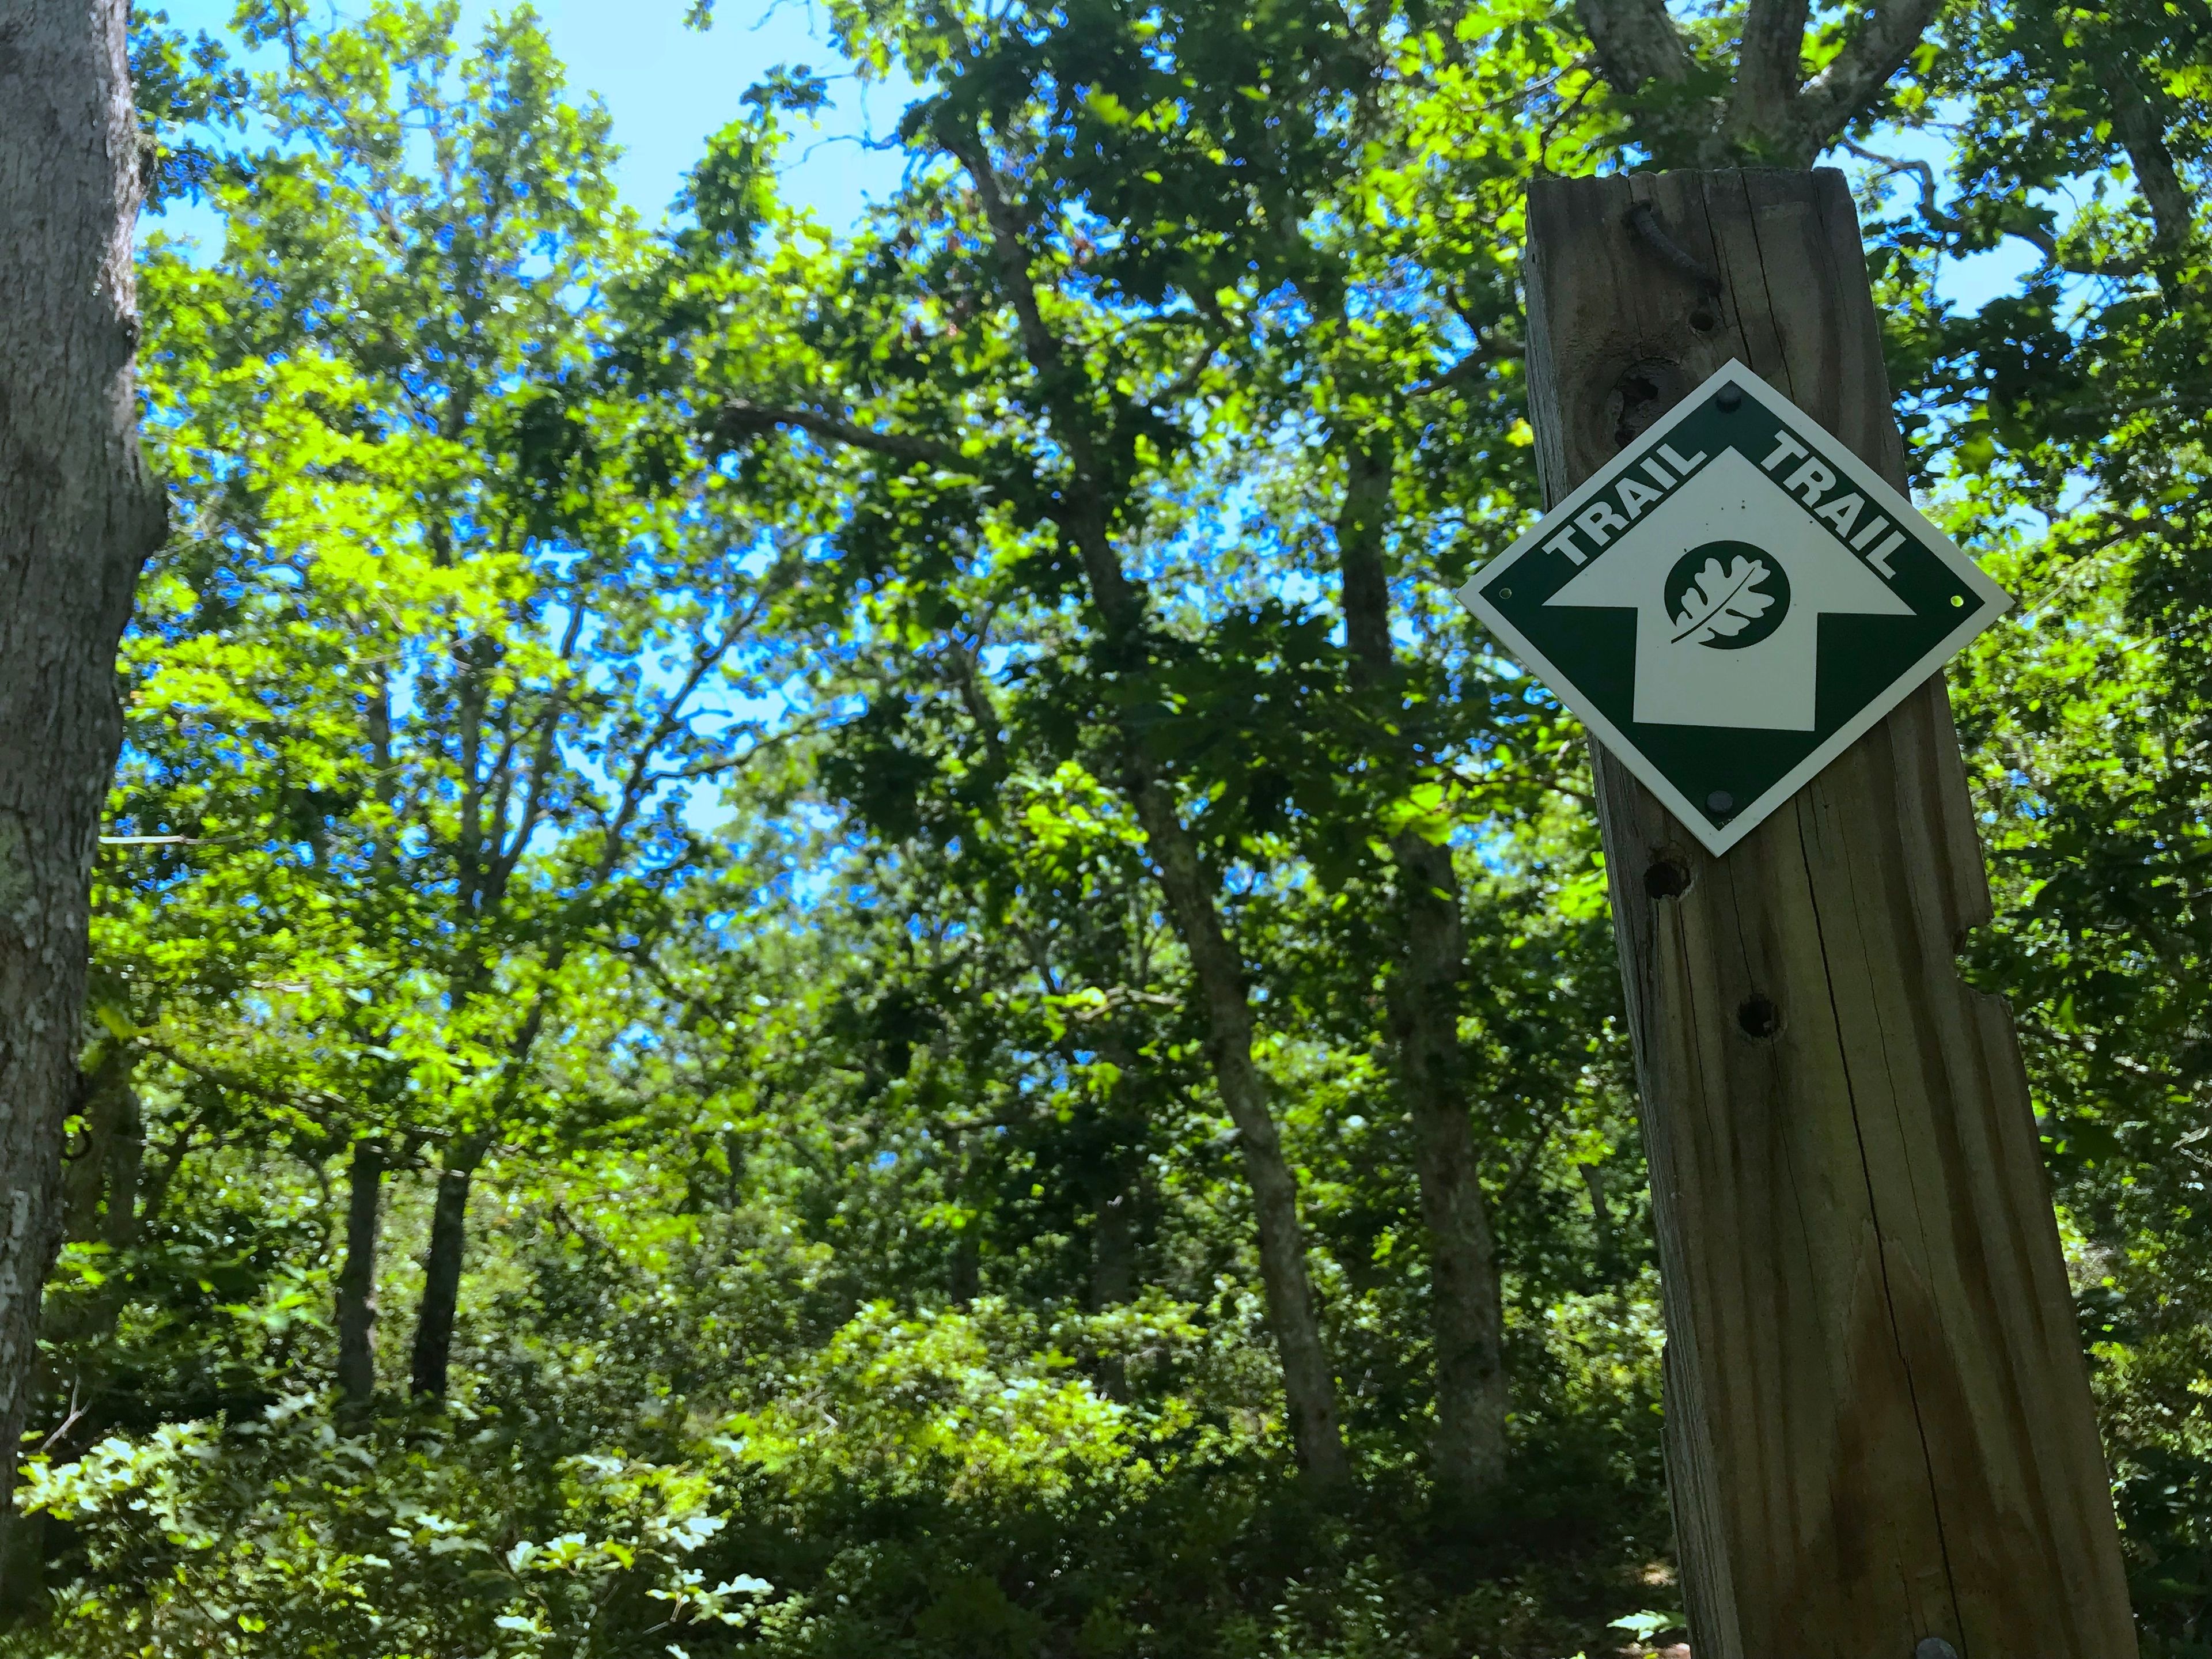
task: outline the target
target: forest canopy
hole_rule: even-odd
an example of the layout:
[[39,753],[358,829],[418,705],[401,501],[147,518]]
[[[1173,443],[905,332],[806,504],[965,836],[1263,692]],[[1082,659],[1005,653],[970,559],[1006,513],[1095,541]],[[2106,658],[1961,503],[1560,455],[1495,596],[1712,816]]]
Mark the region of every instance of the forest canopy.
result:
[[[1553,1659],[1660,1650],[1685,1637],[1661,1452],[1658,1283],[1634,1082],[1582,728],[1450,597],[1537,515],[1521,258],[1531,179],[1671,166],[1838,165],[1856,191],[1917,501],[2020,601],[1951,671],[1998,916],[1960,945],[1973,983],[2009,1000],[2025,1048],[2148,1659],[2212,1658],[2212,15],[2195,3],[1900,0],[1806,10],[1646,0],[1000,5],[831,0],[835,49],[913,97],[896,123],[902,182],[854,224],[824,223],[779,187],[796,131],[827,96],[816,67],[761,63],[662,218],[617,195],[618,134],[524,5],[465,32],[456,4],[246,0],[223,42],[137,12],[131,49],[149,199],[210,208],[221,246],[142,237],[141,425],[171,516],[123,645],[125,737],[94,888],[91,1010],[5,1578],[5,1654],[983,1659]],[[1960,263],[2005,247],[2024,276],[1973,307],[1943,297]]]

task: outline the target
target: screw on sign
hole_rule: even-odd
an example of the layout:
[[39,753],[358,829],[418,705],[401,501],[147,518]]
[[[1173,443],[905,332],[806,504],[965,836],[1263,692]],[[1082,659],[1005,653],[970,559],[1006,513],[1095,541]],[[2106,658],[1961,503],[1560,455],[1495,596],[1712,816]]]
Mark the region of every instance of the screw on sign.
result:
[[2004,1006],[1962,982],[1954,951],[1990,915],[1983,857],[1940,669],[2009,601],[1903,494],[1904,465],[1850,195],[1841,174],[1773,170],[1538,180],[1528,190],[1529,416],[1550,513],[1467,586],[1468,606],[1586,724],[1638,1073],[1664,1298],[1667,1461],[1691,1643],[1698,1659],[2131,1659],[2136,1650],[2102,1450],[2017,1043]]

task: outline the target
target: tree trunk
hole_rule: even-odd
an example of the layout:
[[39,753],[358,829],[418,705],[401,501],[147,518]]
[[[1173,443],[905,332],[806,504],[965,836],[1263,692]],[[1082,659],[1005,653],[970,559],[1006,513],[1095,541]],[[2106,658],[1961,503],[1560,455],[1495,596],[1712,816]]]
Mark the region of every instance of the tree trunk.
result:
[[[120,1044],[107,1045],[84,1081],[77,1113],[83,1125],[82,1146],[65,1160],[62,1238],[67,1242],[104,1244],[114,1257],[130,1249],[140,1237],[139,1194],[144,1170],[142,1107],[134,1086],[135,1052]],[[49,1314],[43,1334],[53,1342],[82,1345],[102,1342],[113,1330],[125,1304],[129,1285],[112,1259],[104,1266],[107,1281],[93,1294],[66,1297]],[[79,1378],[78,1393],[88,1395],[95,1379]],[[40,1365],[45,1370],[49,1354],[42,1348]],[[40,1388],[54,1384],[51,1375]]]
[[[1322,1341],[1305,1258],[1295,1176],[1282,1152],[1262,1080],[1251,1057],[1254,1023],[1243,962],[1226,938],[1216,902],[1219,884],[1208,874],[1139,731],[1125,726],[1126,791],[1146,832],[1148,854],[1200,985],[1207,1016],[1207,1048],[1223,1101],[1237,1129],[1253,1196],[1270,1324],[1277,1339],[1294,1447],[1316,1496],[1330,1501],[1350,1487],[1351,1472],[1337,1419],[1334,1380]],[[1146,599],[1123,567],[1108,528],[1115,517],[1104,490],[1092,411],[1065,393],[1078,374],[1046,321],[1031,268],[1026,225],[977,131],[939,137],[975,182],[1026,356],[1044,391],[1042,407],[1067,449],[1069,473],[1054,512],[1054,522],[1079,551],[1109,656],[1132,653],[1146,631]]]
[[972,1221],[959,1230],[955,1237],[949,1279],[950,1299],[953,1307],[965,1312],[969,1310],[981,1293],[980,1247],[975,1224]]
[[[82,1075],[77,1114],[82,1123],[81,1145],[67,1156],[63,1187],[64,1238],[70,1242],[104,1243],[118,1255],[137,1243],[140,1229],[138,1199],[143,1165],[143,1115],[133,1079],[137,1054],[123,1043],[102,1044],[90,1071]],[[107,1377],[97,1356],[119,1319],[130,1286],[112,1260],[106,1264],[106,1282],[90,1293],[70,1293],[43,1310],[41,1345],[25,1408],[66,1397],[65,1414],[46,1444],[64,1459],[98,1440],[106,1422],[100,1399]],[[0,1562],[0,1626],[9,1626],[39,1615],[46,1594],[47,1517],[42,1513],[17,1513],[7,1519],[4,1562]]]
[[1504,1473],[1507,1410],[1501,1291],[1492,1230],[1482,1187],[1456,1027],[1464,945],[1456,877],[1449,849],[1404,834],[1391,842],[1406,916],[1406,947],[1385,993],[1397,1067],[1413,1124],[1420,1206],[1429,1241],[1437,1419],[1432,1453],[1439,1498],[1448,1505],[1464,1504],[1490,1493]]
[[1096,1211],[1090,1300],[1093,1312],[1127,1303],[1132,1296],[1134,1283],[1135,1231],[1133,1224],[1137,1195],[1124,1182],[1102,1195]]
[[1600,1282],[1612,1284],[1619,1269],[1611,1212],[1601,1166],[1594,1163],[1584,1163],[1577,1166],[1590,1202],[1595,1248],[1595,1268]]
[[1292,1442],[1316,1495],[1331,1500],[1350,1488],[1351,1471],[1338,1420],[1335,1382],[1322,1337],[1305,1255],[1295,1173],[1283,1151],[1263,1079],[1253,1060],[1254,1020],[1243,962],[1226,936],[1214,899],[1215,892],[1164,783],[1147,778],[1137,787],[1137,803],[1148,847],[1205,1000],[1206,1047],[1220,1095],[1237,1129],[1255,1214],[1262,1277],[1282,1367]]
[[411,1389],[416,1395],[442,1399],[447,1391],[451,1348],[465,1253],[466,1209],[474,1170],[489,1145],[482,1133],[467,1136],[453,1146],[441,1169],[424,1262],[425,1279],[412,1350]]
[[59,1239],[62,1131],[76,1091],[86,981],[88,875],[121,732],[113,671],[138,568],[161,537],[162,504],[137,449],[132,358],[137,332],[132,241],[139,198],[138,154],[125,46],[127,7],[119,0],[61,5],[0,0],[0,1492],[9,1490],[33,1364],[40,1291]]
[[386,1170],[386,1150],[382,1140],[369,1137],[355,1143],[349,1168],[345,1259],[337,1281],[337,1384],[342,1399],[349,1408],[365,1407],[373,1401],[375,1387],[375,1330],[379,1310],[377,1293],[381,1217],[381,1189]]
[[143,1137],[139,1101],[133,1084],[136,1054],[122,1043],[105,1044],[85,1081],[78,1114],[83,1122],[82,1146],[65,1158],[64,1238],[102,1243],[118,1251],[135,1241],[137,1194],[143,1155]]
[[1091,1166],[1085,1185],[1094,1213],[1089,1305],[1094,1313],[1129,1302],[1134,1292],[1138,1243],[1137,1214],[1141,1195],[1141,1144],[1144,1125],[1139,1080],[1143,1065],[1136,1047],[1117,1033],[1108,1032],[1097,1039],[1099,1049],[1117,1073],[1106,1102],[1101,1127],[1105,1150]]
[[[1403,947],[1390,972],[1385,997],[1400,1089],[1413,1120],[1420,1206],[1429,1239],[1437,1420],[1431,1449],[1438,1498],[1450,1506],[1468,1504],[1490,1492],[1503,1474],[1508,1401],[1503,1350],[1502,1298],[1491,1225],[1480,1180],[1457,1029],[1465,956],[1461,888],[1450,851],[1408,830],[1389,840],[1402,913]],[[1370,696],[1389,688],[1398,670],[1390,635],[1383,532],[1394,466],[1387,439],[1352,437],[1342,445],[1347,470],[1345,501],[1337,531],[1348,650],[1354,682]],[[1392,725],[1404,747],[1396,762],[1409,776],[1420,762],[1405,711],[1394,706]]]

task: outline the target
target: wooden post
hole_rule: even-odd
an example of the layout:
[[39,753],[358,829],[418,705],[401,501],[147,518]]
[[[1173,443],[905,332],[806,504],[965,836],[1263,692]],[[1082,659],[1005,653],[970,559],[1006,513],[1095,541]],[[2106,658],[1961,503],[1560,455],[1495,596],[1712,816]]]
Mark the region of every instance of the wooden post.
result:
[[[1990,916],[1984,864],[1940,674],[1723,858],[1713,858],[1602,748],[1595,754],[1597,795],[1638,1065],[1664,1286],[1668,1467],[1694,1654],[1708,1659],[2129,1659],[2137,1651],[2088,1382],[2014,1032],[2006,1006],[1962,984],[1954,957],[1962,934]],[[1899,488],[1906,482],[1855,213],[1842,175],[1830,171],[1653,173],[1533,184],[1528,205],[1531,417],[1547,497],[1556,502],[1710,373],[1740,357]]]

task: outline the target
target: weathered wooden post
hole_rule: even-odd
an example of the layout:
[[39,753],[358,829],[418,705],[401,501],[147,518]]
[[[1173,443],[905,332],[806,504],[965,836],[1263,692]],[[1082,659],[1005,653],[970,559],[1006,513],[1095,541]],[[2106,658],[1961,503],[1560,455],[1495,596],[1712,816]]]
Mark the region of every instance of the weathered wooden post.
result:
[[[1602,744],[1595,757],[1600,813],[1638,1067],[1664,1282],[1670,1479],[1695,1655],[1705,1659],[2125,1659],[2137,1650],[2087,1374],[2009,1011],[1960,981],[1957,942],[1989,914],[1984,863],[1939,672],[1717,857],[1705,849],[1735,802],[1724,788],[1694,795],[1715,817],[1694,832]],[[1739,359],[1896,489],[1905,483],[1855,212],[1840,173],[1691,172],[1537,183],[1530,190],[1528,269],[1532,422],[1547,500],[1557,504],[1723,366]],[[1840,502],[1834,466],[1769,465],[1887,578],[1877,532],[1856,528],[1875,486]],[[1856,650],[1870,624],[1819,618],[1820,653]],[[1559,550],[1589,557],[1610,526],[1596,517],[1597,538]]]

